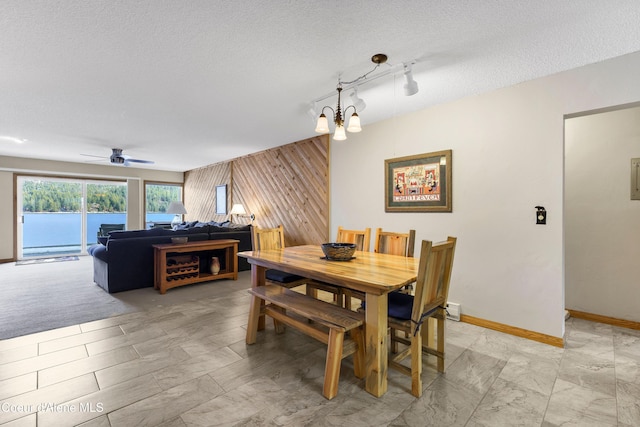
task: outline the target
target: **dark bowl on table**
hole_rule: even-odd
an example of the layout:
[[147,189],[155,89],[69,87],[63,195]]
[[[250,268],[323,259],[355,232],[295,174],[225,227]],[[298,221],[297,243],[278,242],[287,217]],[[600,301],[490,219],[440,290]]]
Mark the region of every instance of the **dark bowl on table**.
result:
[[344,261],[352,259],[354,253],[356,249],[356,244],[348,243],[323,243],[321,247],[327,259],[331,260],[335,260]]

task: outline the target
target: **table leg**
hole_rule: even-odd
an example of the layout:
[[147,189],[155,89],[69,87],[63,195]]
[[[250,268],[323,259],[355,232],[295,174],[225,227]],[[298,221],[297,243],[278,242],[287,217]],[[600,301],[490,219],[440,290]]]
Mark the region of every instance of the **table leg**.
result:
[[375,295],[367,293],[366,298],[365,325],[365,353],[366,379],[365,388],[368,392],[378,398],[387,392],[387,369],[388,365],[387,342],[387,337],[388,321],[387,316],[388,298],[386,294],[382,295]]

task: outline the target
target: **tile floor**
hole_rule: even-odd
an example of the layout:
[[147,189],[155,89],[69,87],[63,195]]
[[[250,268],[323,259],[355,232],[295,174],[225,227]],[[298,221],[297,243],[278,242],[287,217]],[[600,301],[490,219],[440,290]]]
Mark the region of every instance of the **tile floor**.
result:
[[350,359],[343,361],[339,395],[329,402],[321,394],[325,347],[290,328],[284,335],[275,335],[271,326],[259,335],[257,345],[245,346],[244,339],[247,318],[249,275],[246,271],[237,282],[224,281],[194,286],[216,286],[217,295],[168,306],[154,306],[141,311],[97,321],[0,341],[0,426],[236,426],[407,426],[640,426],[640,332],[576,319],[568,319],[565,350],[458,322],[447,321],[447,371],[442,376],[435,371],[432,360],[425,358],[424,393],[419,400],[409,395],[410,379],[390,371],[388,393],[378,400],[363,390],[363,381],[354,377]]

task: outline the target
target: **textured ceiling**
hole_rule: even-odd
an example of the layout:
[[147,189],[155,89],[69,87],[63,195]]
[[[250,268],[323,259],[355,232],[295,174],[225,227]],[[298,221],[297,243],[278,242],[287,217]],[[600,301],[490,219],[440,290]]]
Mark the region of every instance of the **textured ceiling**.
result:
[[[0,155],[81,162],[92,159],[81,154],[108,156],[113,148],[121,148],[132,157],[155,160],[154,169],[184,171],[314,136],[314,124],[307,112],[311,101],[334,91],[339,74],[346,82],[373,69],[370,57],[379,52],[386,53],[395,72],[360,86],[359,93],[368,106],[360,115],[365,133],[367,123],[640,50],[640,2],[636,0],[471,0],[364,0],[338,1],[276,0],[0,0],[0,134],[28,140],[21,145],[0,140]],[[403,96],[401,63],[416,60],[413,70],[421,92],[411,97]],[[335,96],[319,103],[335,105]]]

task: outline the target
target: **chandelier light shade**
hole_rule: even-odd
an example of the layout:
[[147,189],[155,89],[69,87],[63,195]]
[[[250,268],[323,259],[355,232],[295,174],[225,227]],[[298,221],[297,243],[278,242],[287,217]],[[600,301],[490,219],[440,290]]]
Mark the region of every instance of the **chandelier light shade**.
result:
[[328,120],[324,113],[323,113],[318,117],[315,132],[320,133],[328,133],[329,129]]
[[347,131],[352,133],[356,133],[361,131],[362,130],[360,124],[360,119],[357,113],[354,113],[351,117],[349,121],[349,126],[347,127]]

